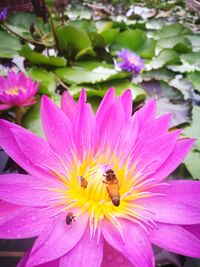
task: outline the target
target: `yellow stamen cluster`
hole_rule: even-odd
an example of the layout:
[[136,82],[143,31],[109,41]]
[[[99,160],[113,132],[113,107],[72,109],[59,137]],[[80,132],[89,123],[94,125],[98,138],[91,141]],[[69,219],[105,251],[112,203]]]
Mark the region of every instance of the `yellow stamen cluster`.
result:
[[[102,154],[100,153],[95,157],[91,155],[86,157],[85,156],[81,162],[76,156],[74,159],[66,169],[66,175],[56,174],[66,186],[66,190],[55,190],[61,192],[62,196],[58,203],[57,201],[56,205],[61,206],[62,210],[66,210],[66,214],[71,209],[79,210],[78,214],[74,214],[77,218],[83,212],[88,212],[91,233],[95,234],[95,231],[101,227],[101,221],[105,218],[114,224],[116,228],[120,231],[120,227],[119,218],[124,218],[139,223],[146,220],[140,212],[144,208],[134,203],[135,200],[149,196],[148,192],[144,192],[144,187],[140,187],[140,180],[142,180],[135,172],[135,166],[128,168],[128,160],[121,165],[121,157],[114,154],[110,154],[108,150],[107,154]],[[109,168],[113,169],[118,180],[120,193],[120,206],[114,206],[107,191],[106,184],[102,182],[105,180],[104,174],[106,169]],[[84,177],[88,183],[86,188],[81,187],[80,177]]]

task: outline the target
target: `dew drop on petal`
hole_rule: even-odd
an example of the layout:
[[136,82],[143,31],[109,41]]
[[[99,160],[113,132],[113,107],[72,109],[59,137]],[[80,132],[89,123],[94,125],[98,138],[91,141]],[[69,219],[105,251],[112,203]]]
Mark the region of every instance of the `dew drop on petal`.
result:
[[108,253],[110,254],[107,254],[107,259],[111,261],[113,259],[112,254]]
[[123,256],[122,255],[118,255],[116,259],[117,263],[122,264],[123,264],[125,260]]

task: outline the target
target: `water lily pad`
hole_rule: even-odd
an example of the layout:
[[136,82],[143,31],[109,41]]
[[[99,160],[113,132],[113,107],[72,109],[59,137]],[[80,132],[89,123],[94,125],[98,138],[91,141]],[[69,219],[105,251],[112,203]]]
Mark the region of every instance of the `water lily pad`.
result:
[[40,82],[39,93],[49,95],[55,94],[56,87],[57,85],[57,81],[55,76],[54,73],[46,71],[46,70],[39,68],[33,67],[29,72],[30,77],[34,80]]
[[[148,39],[145,32],[143,30],[137,29],[135,30],[127,30],[118,34],[116,37],[114,42],[111,48],[114,51],[118,51],[122,49],[123,48],[125,48],[137,53],[141,56],[145,57],[146,58],[152,58],[154,55],[155,45],[155,41],[153,40]],[[149,47],[150,49],[147,48]]]
[[182,52],[187,52],[192,51],[192,46],[190,41],[184,36],[171,36],[173,37],[164,38],[160,39],[157,43],[157,46],[161,49],[167,48],[168,49],[172,49],[172,47],[175,51]]
[[194,179],[196,179],[200,180],[200,163],[199,165],[200,159],[200,153],[199,151],[191,150],[189,154],[184,161],[185,164],[188,170],[191,174]]
[[63,57],[49,56],[49,57],[37,52],[33,51],[28,45],[24,45],[21,50],[20,53],[20,55],[24,57],[32,63],[36,65],[49,65],[53,66],[60,67],[66,66],[67,62],[65,58]]
[[196,138],[195,148],[199,150],[200,152],[200,123],[199,125],[200,119],[200,107],[196,106],[193,106],[192,115],[192,121],[191,125],[185,128],[183,134],[190,137]]
[[163,49],[156,58],[154,58],[148,65],[147,63],[147,68],[152,69],[158,69],[165,66],[169,64],[171,64],[179,62],[179,57],[177,53],[174,50],[170,49]]
[[92,62],[87,62],[83,64],[78,66],[69,67],[57,69],[55,72],[61,80],[62,80],[69,83],[76,84],[91,83],[93,84],[98,83],[104,81],[116,79],[125,77],[130,76],[130,74],[125,72],[118,71],[114,69],[112,65],[100,63]]
[[19,40],[18,38],[11,35],[4,31],[0,31],[0,58],[12,58],[16,55],[17,55],[19,50],[21,49],[21,45]]
[[56,34],[58,45],[58,49],[61,51],[67,51],[68,55],[74,57],[78,58],[83,55],[87,54],[92,55],[94,56],[95,54],[92,48],[92,44],[90,39],[86,31],[82,29],[76,27],[74,26],[66,25],[56,29]]
[[180,91],[168,85],[167,83],[155,81],[151,81],[149,82],[143,82],[142,85],[144,89],[147,93],[149,97],[153,97],[156,98],[157,102],[157,114],[160,115],[167,113],[171,113],[172,114],[171,127],[173,127],[184,123],[188,123],[190,120],[191,112],[191,108],[190,101],[186,100],[184,100],[183,95]]
[[194,71],[196,72],[192,72],[187,75],[188,78],[190,82],[191,82],[195,89],[199,91],[200,93],[200,71]]
[[39,136],[44,137],[44,133],[43,133],[41,121],[40,108],[40,101],[38,100],[37,104],[36,104],[32,107],[29,110],[25,115],[23,118],[22,123],[23,127],[27,128],[28,129],[32,132]]

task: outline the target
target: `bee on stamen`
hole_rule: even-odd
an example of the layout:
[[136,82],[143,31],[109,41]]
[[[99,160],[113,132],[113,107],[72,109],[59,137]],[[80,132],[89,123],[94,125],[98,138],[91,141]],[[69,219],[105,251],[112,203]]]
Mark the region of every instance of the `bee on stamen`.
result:
[[119,206],[120,205],[120,201],[119,186],[118,180],[113,170],[112,169],[108,169],[103,176],[105,177],[105,181],[102,182],[106,184],[106,188],[110,198],[112,202],[115,206]]
[[67,225],[71,225],[73,222],[73,220],[74,222],[76,217],[72,214],[74,213],[72,213],[71,212],[67,214],[66,219],[66,223]]
[[88,182],[86,180],[83,176],[80,176],[80,184],[82,188],[87,188]]

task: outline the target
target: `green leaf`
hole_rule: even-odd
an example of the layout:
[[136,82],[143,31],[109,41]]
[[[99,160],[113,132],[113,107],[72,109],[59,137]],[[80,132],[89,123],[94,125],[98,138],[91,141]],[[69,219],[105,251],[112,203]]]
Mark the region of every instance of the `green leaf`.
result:
[[91,97],[95,97],[97,96],[102,98],[110,87],[114,87],[115,89],[116,95],[120,96],[126,89],[130,89],[132,93],[132,97],[134,102],[140,101],[144,99],[146,95],[145,91],[143,89],[140,85],[131,83],[130,80],[126,79],[121,79],[123,80],[116,80],[100,83],[94,85],[93,88],[87,85],[80,86],[78,85],[72,85],[70,88],[70,93],[76,98],[78,97],[83,87],[86,91],[87,92],[87,96]]
[[191,137],[196,138],[195,148],[196,147],[200,152],[200,126],[199,121],[200,123],[200,107],[196,106],[193,106],[192,115],[192,121],[191,125],[185,128],[183,134],[188,137]]
[[40,101],[38,101],[38,103],[34,105],[34,106],[30,108],[23,118],[22,123],[23,126],[28,129],[32,132],[39,136],[44,137],[44,134],[42,128],[40,113]]
[[195,53],[182,54],[180,57],[181,60],[183,64],[185,63],[189,64],[198,69],[200,68],[200,52],[195,52],[197,53],[193,52]]
[[93,84],[98,83],[104,81],[122,78],[129,76],[130,74],[128,73],[115,70],[112,65],[107,64],[98,62],[86,62],[81,65],[81,62],[79,66],[78,66],[62,68],[55,70],[55,72],[61,80],[62,80],[69,83],[76,84],[91,83]]
[[116,38],[115,41],[112,46],[112,50],[117,51],[121,50],[123,48],[130,49],[130,50],[135,52],[136,51],[140,48],[140,46],[144,44],[145,41],[146,43],[147,38],[145,32],[139,29],[135,29],[137,30],[129,30],[119,33]]
[[18,54],[18,51],[21,49],[21,45],[19,39],[11,35],[4,31],[0,31],[0,58],[11,58]]
[[164,69],[158,69],[160,70],[156,70],[146,71],[142,72],[141,75],[143,79],[143,80],[147,81],[155,79],[156,80],[162,80],[166,82],[168,82],[174,78],[174,73],[168,70]]
[[199,91],[200,93],[200,71],[194,71],[196,72],[192,72],[187,75],[188,78],[190,82],[191,82],[195,89]]
[[24,45],[21,50],[20,53],[21,56],[23,56],[32,63],[36,65],[49,65],[53,66],[60,67],[66,66],[67,63],[65,58],[64,57],[60,57],[50,56],[48,57],[40,53],[33,51],[28,45]]
[[171,37],[178,36],[188,33],[190,33],[190,30],[186,28],[181,24],[176,23],[174,24],[169,25],[162,27],[162,29],[158,32],[157,36],[160,38],[167,38]]
[[38,81],[40,82],[39,93],[49,95],[55,94],[55,92],[57,84],[56,78],[54,74],[54,73],[46,71],[46,70],[39,68],[34,67],[29,71],[29,75],[33,80]]
[[170,37],[161,39],[157,42],[157,46],[160,48],[165,49],[163,48],[172,49],[172,47],[175,51],[182,52],[188,52],[192,50],[192,46],[190,42],[186,37],[182,36],[174,36]]
[[192,46],[194,52],[200,52],[200,34],[191,34],[193,35],[188,35],[186,36],[189,40],[191,42]]
[[6,22],[6,26],[14,32],[19,35],[26,39],[32,39],[31,33],[30,32],[30,28],[32,24],[36,22],[36,17],[34,14],[30,13],[19,12],[21,13],[16,13],[9,16],[8,20]]
[[115,39],[119,32],[119,29],[117,28],[114,29],[112,28],[108,29],[105,29],[105,30],[101,32],[101,34],[104,40],[107,45],[112,45]]
[[200,159],[200,153],[199,151],[191,150],[189,154],[184,161],[185,164],[189,172],[190,172],[194,179],[196,179],[200,180],[200,163],[199,165]]
[[81,53],[81,55],[87,54],[92,55],[94,56],[95,54],[92,48],[92,44],[88,35],[86,31],[73,26],[67,25],[56,29],[56,33],[59,49],[61,51],[67,51],[69,56],[70,55],[74,57],[79,53]]
[[158,56],[151,61],[148,65],[149,68],[150,66],[150,69],[158,69],[165,66],[169,64],[173,64],[178,62],[179,61],[179,57],[177,53],[173,50],[167,49],[165,49],[161,51]]

